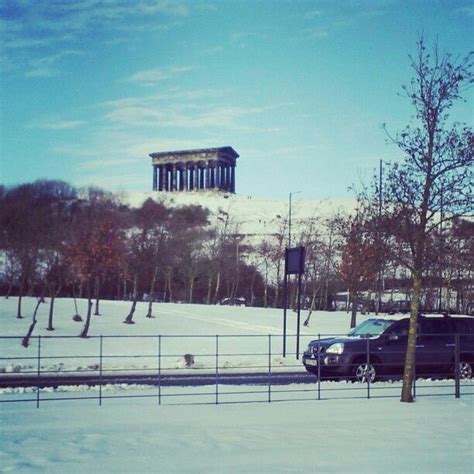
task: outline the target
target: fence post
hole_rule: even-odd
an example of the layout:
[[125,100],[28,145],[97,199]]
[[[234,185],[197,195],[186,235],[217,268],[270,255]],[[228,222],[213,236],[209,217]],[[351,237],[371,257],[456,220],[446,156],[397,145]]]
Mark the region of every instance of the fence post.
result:
[[459,342],[460,342],[459,334],[456,334],[455,337],[455,398],[460,398],[460,346]]
[[219,342],[219,337],[220,336],[216,335],[216,357],[215,362],[216,368],[215,377],[216,383],[215,400],[215,404],[218,404],[218,375],[219,377],[218,365],[219,361],[218,356],[219,345],[218,340]]
[[318,400],[322,399],[321,398],[321,363],[320,342],[321,336],[322,335],[318,334],[318,349],[317,353],[318,357]]
[[270,404],[271,400],[271,334],[269,334],[268,337],[268,401]]
[[41,336],[38,336],[38,342],[37,363],[37,375],[38,379],[37,390],[37,401],[36,405],[38,409],[39,408],[40,400],[40,385],[39,387],[41,372]]
[[161,404],[161,335],[159,335],[158,338],[158,402],[160,406]]
[[416,399],[416,380],[417,376],[416,367],[417,362],[416,357],[416,350],[415,348],[414,361],[414,366],[413,370],[414,374],[413,381],[413,399]]
[[101,335],[100,338],[100,352],[99,359],[100,357],[99,372],[99,384],[100,382],[99,389],[99,406],[103,405],[102,404],[102,369],[103,349],[103,335]]
[[369,336],[367,336],[366,345],[367,358],[366,363],[366,370],[367,390],[367,398],[370,399],[370,366],[371,368],[370,361],[370,341]]

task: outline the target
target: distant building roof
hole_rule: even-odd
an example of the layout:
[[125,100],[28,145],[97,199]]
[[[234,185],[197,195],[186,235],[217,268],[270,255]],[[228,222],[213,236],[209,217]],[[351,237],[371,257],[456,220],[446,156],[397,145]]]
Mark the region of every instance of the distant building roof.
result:
[[233,158],[238,158],[239,154],[230,146],[224,146],[226,147],[208,148],[199,149],[183,150],[175,151],[159,152],[151,153],[149,156],[154,159],[159,158],[175,157],[179,156],[181,157],[205,155],[225,156],[229,156]]

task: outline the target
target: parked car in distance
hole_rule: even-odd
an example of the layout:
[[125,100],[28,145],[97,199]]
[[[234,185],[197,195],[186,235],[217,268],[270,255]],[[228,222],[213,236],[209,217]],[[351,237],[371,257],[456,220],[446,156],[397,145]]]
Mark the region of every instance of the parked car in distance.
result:
[[[409,316],[393,316],[369,318],[353,329],[347,336],[324,338],[311,341],[303,355],[303,364],[307,370],[324,378],[332,378],[345,379],[362,382],[372,382],[381,377],[399,376],[403,371],[408,338]],[[420,315],[418,319],[418,328],[416,352],[416,377],[444,376],[452,377],[455,372],[456,338],[459,345],[459,374],[462,379],[471,379],[473,375],[474,359],[474,317],[465,316]]]
[[232,298],[225,298],[221,300],[219,304],[222,305],[242,306],[246,306],[246,299],[242,297],[234,297]]

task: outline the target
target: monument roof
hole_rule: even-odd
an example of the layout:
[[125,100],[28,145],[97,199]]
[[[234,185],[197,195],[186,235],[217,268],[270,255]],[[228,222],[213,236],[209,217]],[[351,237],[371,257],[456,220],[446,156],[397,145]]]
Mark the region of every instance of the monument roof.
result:
[[197,155],[214,155],[218,157],[223,155],[226,156],[230,156],[233,158],[238,158],[239,154],[230,146],[224,146],[226,147],[206,148],[201,149],[181,150],[177,151],[157,152],[149,154],[150,157],[154,159],[159,158],[174,157],[178,156],[183,157]]

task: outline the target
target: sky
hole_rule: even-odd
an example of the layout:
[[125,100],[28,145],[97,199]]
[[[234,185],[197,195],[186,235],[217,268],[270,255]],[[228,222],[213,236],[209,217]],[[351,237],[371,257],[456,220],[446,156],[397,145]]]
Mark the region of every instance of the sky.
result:
[[[437,38],[441,50],[464,56],[473,45],[474,5],[470,0],[352,0],[330,1],[274,0],[258,1],[86,0],[80,1],[0,0],[0,183],[11,185],[42,178],[66,180],[77,186],[96,185],[115,191],[151,191],[152,185],[151,152],[231,146],[240,154],[236,171],[237,193],[275,199],[287,198],[289,192],[301,191],[301,197],[321,199],[351,196],[350,186],[369,181],[381,161],[400,160],[400,152],[387,139],[383,124],[394,134],[410,121],[413,112],[407,99],[398,95],[411,77],[408,54],[414,52],[420,31],[431,45]],[[472,90],[468,102],[456,108],[456,119],[473,125]]]

